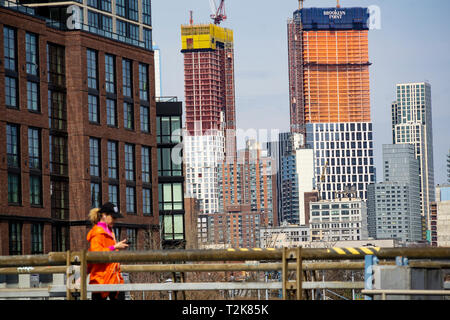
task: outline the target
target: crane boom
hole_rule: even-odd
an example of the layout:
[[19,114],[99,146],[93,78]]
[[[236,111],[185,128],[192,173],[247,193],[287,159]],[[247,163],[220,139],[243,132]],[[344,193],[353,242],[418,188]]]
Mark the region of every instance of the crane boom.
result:
[[210,0],[210,4],[213,14],[210,16],[212,20],[213,18],[214,24],[220,24],[222,21],[227,19],[226,13],[225,10],[225,6],[224,1],[226,0],[221,0],[220,5],[217,7],[215,0]]

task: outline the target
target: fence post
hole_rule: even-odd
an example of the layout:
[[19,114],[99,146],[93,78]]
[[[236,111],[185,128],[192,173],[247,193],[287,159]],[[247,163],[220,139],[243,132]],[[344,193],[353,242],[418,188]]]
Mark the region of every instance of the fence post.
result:
[[71,254],[69,249],[67,252],[66,250],[66,300],[73,300],[73,296],[72,295],[69,281],[70,281],[73,272],[73,268],[71,268]]
[[86,250],[81,251],[80,272],[80,299],[83,300],[87,300],[87,255]]
[[[373,270],[373,266],[378,264],[378,259],[376,256],[372,255],[366,255],[365,258],[365,289],[368,290],[372,290],[373,288],[374,277]],[[365,300],[372,300],[374,299],[370,296],[365,295]]]

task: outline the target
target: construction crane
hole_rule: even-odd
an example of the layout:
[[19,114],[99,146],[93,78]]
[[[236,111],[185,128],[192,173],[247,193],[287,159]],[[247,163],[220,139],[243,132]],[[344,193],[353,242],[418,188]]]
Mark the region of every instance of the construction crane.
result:
[[224,1],[226,0],[221,0],[220,5],[218,6],[216,5],[216,1],[214,0],[210,0],[210,4],[211,8],[213,14],[210,16],[212,20],[213,18],[214,24],[219,25],[222,21],[227,19],[226,13],[225,10],[225,6]]

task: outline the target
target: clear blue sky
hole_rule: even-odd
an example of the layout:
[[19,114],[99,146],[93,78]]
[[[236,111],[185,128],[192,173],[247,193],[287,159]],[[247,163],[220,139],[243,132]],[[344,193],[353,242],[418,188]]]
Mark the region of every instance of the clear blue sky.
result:
[[[382,159],[381,150],[382,144],[392,143],[391,130],[390,106],[395,97],[395,83],[428,81],[432,87],[435,184],[446,182],[446,155],[450,147],[450,43],[449,0],[341,0],[341,7],[349,7],[377,5],[381,10],[381,30],[370,30],[369,37],[370,60],[373,64],[370,70],[372,120],[374,124],[375,162],[378,172],[378,181],[382,181],[381,163]],[[286,21],[298,6],[298,1],[294,0],[271,1],[267,0],[226,0],[226,11],[229,18],[221,25],[234,30],[235,41],[235,66],[237,127],[243,129],[277,129],[281,131],[289,131],[289,107],[287,33]],[[161,49],[162,61],[162,84],[163,96],[177,96],[184,101],[183,58],[181,53],[180,26],[189,22],[189,10],[194,10],[194,23],[210,23],[210,6],[208,0],[153,0],[153,39]],[[305,0],[305,7],[329,7],[337,5],[335,0]]]

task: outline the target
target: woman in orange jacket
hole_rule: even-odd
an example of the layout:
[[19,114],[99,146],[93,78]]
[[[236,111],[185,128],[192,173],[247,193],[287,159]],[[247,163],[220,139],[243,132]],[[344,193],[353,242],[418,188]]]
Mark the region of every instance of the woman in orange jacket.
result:
[[[89,214],[89,218],[94,226],[87,235],[87,239],[90,243],[89,251],[115,251],[127,248],[126,239],[116,243],[115,235],[112,229],[116,219],[123,218],[114,204],[107,202],[100,208],[92,209]],[[123,284],[124,281],[122,277],[119,263],[100,263],[96,264],[88,264],[88,272],[90,275],[90,279],[89,284]],[[99,293],[92,293],[92,300],[105,300],[109,297],[110,300],[123,299],[123,294],[121,295],[117,292],[103,292]]]

